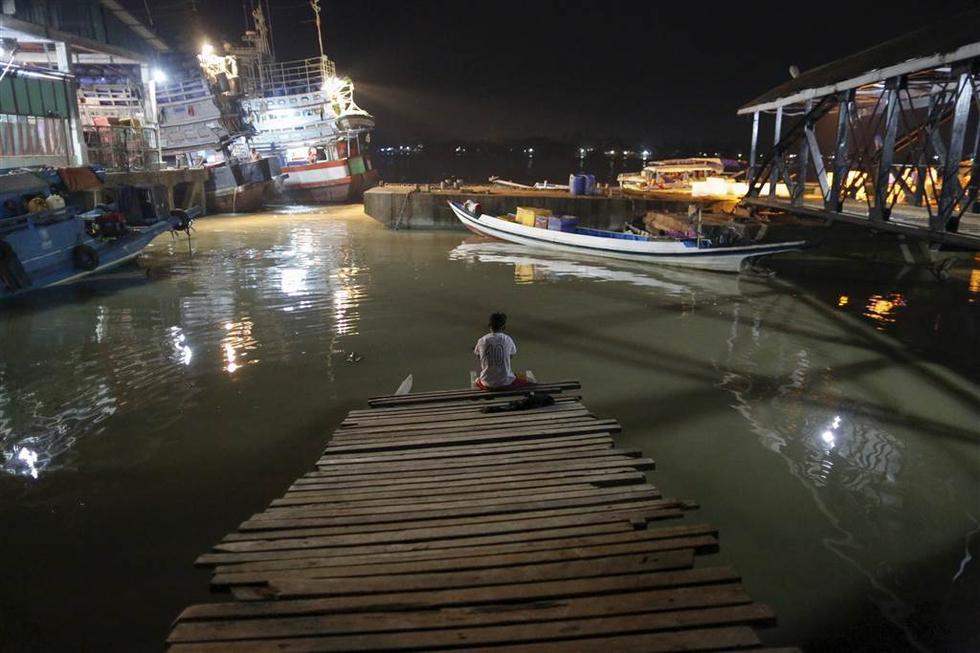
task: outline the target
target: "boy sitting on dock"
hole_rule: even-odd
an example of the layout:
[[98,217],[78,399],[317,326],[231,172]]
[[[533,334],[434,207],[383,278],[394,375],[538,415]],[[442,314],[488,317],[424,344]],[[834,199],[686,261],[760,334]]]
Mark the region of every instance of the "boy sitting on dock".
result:
[[527,379],[515,375],[511,368],[511,357],[517,353],[516,345],[511,337],[503,332],[507,318],[504,313],[492,313],[489,319],[489,326],[491,331],[479,339],[474,349],[474,354],[479,357],[481,369],[480,375],[474,382],[475,387],[485,390],[491,390],[529,385]]

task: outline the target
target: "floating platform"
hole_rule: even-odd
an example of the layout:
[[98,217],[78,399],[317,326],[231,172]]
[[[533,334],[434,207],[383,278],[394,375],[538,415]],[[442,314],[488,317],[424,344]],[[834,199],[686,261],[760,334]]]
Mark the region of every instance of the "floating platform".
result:
[[230,590],[238,600],[190,606],[180,614],[167,641],[170,653],[435,650],[545,653],[591,651],[694,651],[760,647],[756,628],[774,623],[773,611],[748,597],[736,572],[727,566],[694,564],[719,546],[714,528],[680,519],[695,504],[665,497],[643,477],[655,464],[638,451],[616,448],[612,437],[621,427],[613,420],[596,418],[573,394],[577,381],[540,384],[533,389],[554,398],[554,405],[524,410],[500,410],[529,389],[494,392],[456,390],[374,398],[369,409],[352,411],[335,432],[315,469],[300,478],[264,511],[249,518],[196,563],[213,568],[212,587]]
[[[476,186],[466,185],[459,189],[442,189],[430,185],[386,184],[366,191],[363,198],[365,213],[390,228],[464,229],[449,208],[448,201],[463,203],[468,200],[479,202],[486,213],[495,215],[513,212],[516,206],[531,206],[548,208],[556,215],[576,215],[583,227],[618,230],[623,228],[624,219],[654,211],[686,214],[689,206],[693,201],[689,193],[673,193],[654,198],[639,197],[619,194],[611,195],[572,195],[566,190],[529,190],[488,185]],[[723,205],[734,206],[734,202],[710,201],[701,203],[708,210],[723,210]]]

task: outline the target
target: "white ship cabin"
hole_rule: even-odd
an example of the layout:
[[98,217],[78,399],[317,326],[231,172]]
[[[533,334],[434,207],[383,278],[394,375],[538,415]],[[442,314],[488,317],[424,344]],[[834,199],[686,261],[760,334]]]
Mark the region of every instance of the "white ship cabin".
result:
[[695,181],[703,181],[710,177],[717,177],[724,173],[724,164],[720,158],[685,158],[649,162],[639,173],[626,173],[619,175],[618,180],[625,189],[648,190],[690,187]]
[[368,133],[374,126],[373,118],[353,102],[353,85],[349,80],[338,78],[332,61],[325,56],[289,62],[262,62],[240,66],[239,71],[246,98],[241,102],[247,119],[256,129],[253,146],[266,153],[283,152],[287,162],[311,162],[315,156],[319,161],[351,157],[368,142]]
[[216,147],[217,143],[228,139],[230,135],[208,83],[195,65],[166,80],[157,86],[157,101],[160,123],[160,137],[162,154],[165,161],[188,165],[198,165],[223,159]]

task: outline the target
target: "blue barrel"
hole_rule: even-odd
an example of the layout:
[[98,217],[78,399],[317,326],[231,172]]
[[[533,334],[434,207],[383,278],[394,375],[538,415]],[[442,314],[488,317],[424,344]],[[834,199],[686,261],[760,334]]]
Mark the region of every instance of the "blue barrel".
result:
[[593,174],[584,175],[585,179],[585,195],[594,195],[596,191],[596,178]]
[[569,175],[569,190],[571,195],[582,195],[586,194],[586,179],[585,175]]

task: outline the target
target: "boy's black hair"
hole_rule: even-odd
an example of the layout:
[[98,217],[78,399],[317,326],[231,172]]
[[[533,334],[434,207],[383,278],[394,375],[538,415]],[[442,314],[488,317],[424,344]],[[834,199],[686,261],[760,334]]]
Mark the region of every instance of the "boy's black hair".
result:
[[501,330],[505,327],[507,319],[506,314],[498,312],[490,314],[489,325],[492,331],[497,332]]

